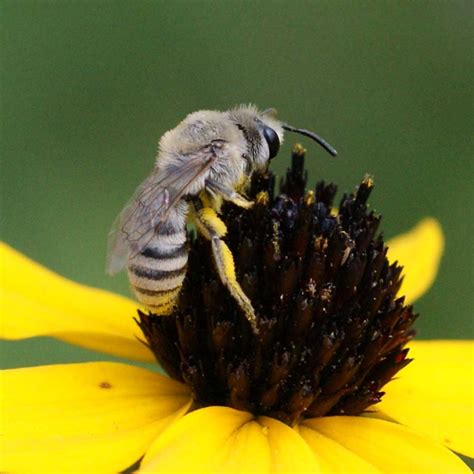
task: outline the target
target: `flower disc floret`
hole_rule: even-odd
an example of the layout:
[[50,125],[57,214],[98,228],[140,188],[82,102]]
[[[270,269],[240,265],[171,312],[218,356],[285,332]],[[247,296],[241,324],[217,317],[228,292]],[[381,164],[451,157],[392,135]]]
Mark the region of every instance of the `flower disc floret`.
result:
[[297,146],[293,150],[291,167],[280,185],[280,192],[275,195],[275,176],[269,172],[253,179],[249,193],[256,203],[249,211],[227,204],[221,213],[229,231],[226,239],[233,253],[240,283],[256,309],[258,316],[258,335],[253,331],[238,307],[221,283],[214,267],[209,242],[199,237],[191,237],[188,274],[176,309],[170,318],[140,313],[139,322],[149,345],[160,363],[172,377],[189,385],[198,406],[222,405],[276,418],[291,425],[304,418],[331,415],[357,415],[381,400],[383,387],[398,371],[409,363],[405,346],[414,333],[411,326],[417,316],[397,293],[401,285],[401,267],[396,263],[389,263],[382,235],[377,233],[381,217],[368,209],[367,201],[373,186],[372,178],[366,176],[353,193],[344,195],[336,211],[333,207],[337,186],[319,181],[314,191],[306,191],[307,174],[304,168],[304,150]]

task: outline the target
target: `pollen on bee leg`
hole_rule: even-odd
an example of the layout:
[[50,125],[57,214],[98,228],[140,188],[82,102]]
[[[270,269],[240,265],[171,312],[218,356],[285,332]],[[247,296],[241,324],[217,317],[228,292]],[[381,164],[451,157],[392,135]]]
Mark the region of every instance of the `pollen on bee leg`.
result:
[[196,222],[197,225],[204,236],[209,239],[213,236],[221,237],[225,236],[227,232],[227,228],[224,222],[220,219],[215,210],[209,207],[205,207],[199,211],[196,216],[197,217]]
[[246,199],[242,196],[237,193],[234,193],[236,194],[232,197],[231,202],[240,207],[247,209],[251,208],[254,204],[254,201],[251,201]]
[[252,328],[257,335],[258,331],[256,317],[253,307],[248,297],[246,296],[237,280],[235,270],[234,258],[232,253],[227,245],[220,239],[215,236],[212,240],[212,245],[214,260],[222,281],[228,288],[230,292],[244,312]]

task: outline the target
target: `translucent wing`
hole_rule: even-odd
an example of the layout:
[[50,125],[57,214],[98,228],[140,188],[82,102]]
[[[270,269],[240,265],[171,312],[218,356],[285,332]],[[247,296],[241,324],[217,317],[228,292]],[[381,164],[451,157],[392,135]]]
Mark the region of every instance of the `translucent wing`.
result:
[[170,211],[189,190],[193,183],[203,175],[212,165],[216,159],[215,147],[211,144],[193,153],[186,155],[177,155],[174,164],[161,171],[156,171],[139,186],[130,200],[115,221],[109,234],[106,270],[111,274],[115,274],[125,266],[128,260],[142,251],[150,241],[161,224],[166,221]]

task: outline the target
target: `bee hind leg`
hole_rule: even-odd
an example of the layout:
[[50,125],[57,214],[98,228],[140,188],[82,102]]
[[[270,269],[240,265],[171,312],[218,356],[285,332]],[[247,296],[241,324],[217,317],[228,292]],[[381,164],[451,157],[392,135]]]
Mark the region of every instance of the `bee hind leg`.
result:
[[220,195],[225,200],[231,202],[236,205],[245,209],[252,207],[254,203],[232,189],[217,182],[207,178],[206,183],[206,187],[212,192]]
[[256,315],[250,300],[242,289],[236,277],[234,259],[231,251],[227,245],[221,238],[226,234],[227,230],[225,224],[217,215],[214,209],[206,207],[195,213],[196,224],[200,232],[211,241],[211,245],[215,264],[221,280],[244,312],[255,334],[259,333],[258,332]]

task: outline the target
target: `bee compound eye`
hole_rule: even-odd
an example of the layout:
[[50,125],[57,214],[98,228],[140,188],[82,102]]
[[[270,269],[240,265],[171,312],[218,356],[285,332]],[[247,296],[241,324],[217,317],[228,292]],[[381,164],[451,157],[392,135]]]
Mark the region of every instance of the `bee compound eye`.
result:
[[277,154],[279,150],[280,146],[280,142],[279,138],[277,134],[272,128],[268,127],[264,127],[263,132],[264,137],[268,145],[269,149],[269,159],[270,159],[274,158]]

